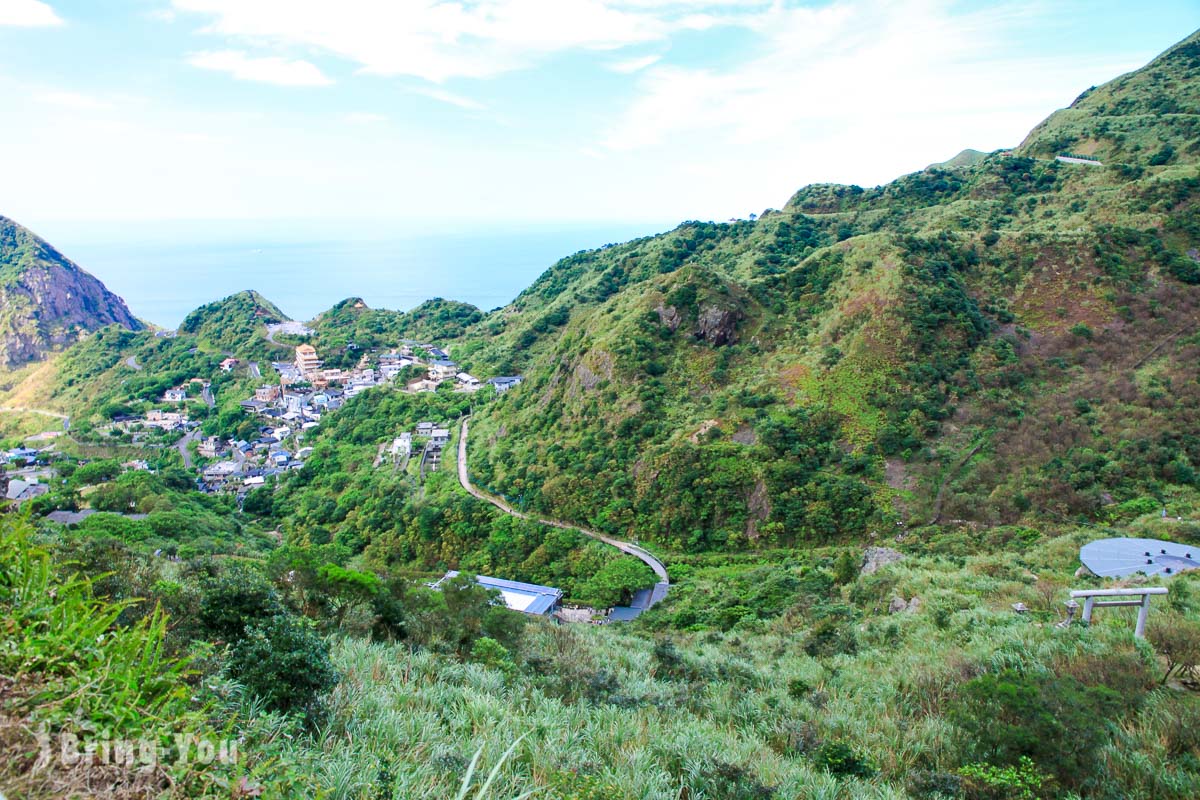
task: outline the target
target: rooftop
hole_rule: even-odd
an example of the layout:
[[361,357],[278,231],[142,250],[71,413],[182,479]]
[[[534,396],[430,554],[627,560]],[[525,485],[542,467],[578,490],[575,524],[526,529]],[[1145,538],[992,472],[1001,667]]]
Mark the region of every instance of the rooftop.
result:
[[1200,569],[1200,549],[1164,540],[1119,537],[1097,540],[1084,545],[1080,552],[1080,560],[1089,570],[1101,577],[1123,577],[1139,572],[1149,575],[1172,574],[1193,569]]
[[[527,583],[477,575],[474,579],[478,585],[499,591],[506,605],[510,609],[537,615],[548,614],[561,600],[563,595],[561,589]],[[443,580],[457,576],[459,571],[448,571]]]

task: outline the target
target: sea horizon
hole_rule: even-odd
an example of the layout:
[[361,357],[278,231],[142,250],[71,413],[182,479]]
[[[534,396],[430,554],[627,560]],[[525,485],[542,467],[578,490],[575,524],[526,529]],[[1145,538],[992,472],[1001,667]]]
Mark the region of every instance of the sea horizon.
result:
[[347,297],[361,297],[369,307],[405,311],[436,297],[470,303],[486,311],[506,305],[557,261],[574,253],[662,232],[673,225],[648,222],[526,223],[434,230],[354,223],[314,225],[303,221],[242,222],[234,225],[217,221],[154,223],[55,223],[39,225],[38,234],[121,297],[139,319],[171,330],[196,308],[243,290],[255,289],[294,320],[308,321]]

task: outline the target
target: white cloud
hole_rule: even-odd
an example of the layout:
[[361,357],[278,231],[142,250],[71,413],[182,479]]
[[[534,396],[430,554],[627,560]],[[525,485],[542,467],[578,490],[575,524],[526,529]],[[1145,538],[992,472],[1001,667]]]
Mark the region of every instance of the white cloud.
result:
[[426,88],[414,90],[417,94],[445,103],[461,108],[469,110],[481,110],[485,108],[485,105],[473,99],[450,92],[438,89]]
[[415,76],[439,83],[454,77],[486,78],[532,65],[544,56],[571,50],[605,51],[664,39],[671,30],[674,11],[602,0],[479,0],[475,2],[441,2],[437,0],[343,0],[337,4],[310,0],[173,0],[177,9],[205,14],[211,21],[205,31],[240,39],[316,48],[352,61],[370,74]]
[[642,72],[638,95],[603,138],[603,144],[613,151],[629,151],[703,138],[711,145],[736,147],[767,146],[811,166],[854,163],[896,163],[896,153],[916,147],[937,152],[938,142],[958,142],[957,147],[1013,145],[1047,110],[1068,101],[1096,75],[1098,64],[1070,60],[1037,62],[1004,41],[1023,10],[1003,7],[962,12],[947,0],[842,0],[820,8],[789,8],[778,5],[742,21],[764,39],[755,57],[723,69],[658,65]]
[[55,90],[40,93],[35,96],[37,100],[45,104],[78,110],[103,110],[111,108],[111,104],[89,95],[68,91]]
[[359,125],[367,125],[385,122],[388,118],[384,115],[370,112],[351,112],[343,115],[343,119],[350,124]]
[[649,55],[645,56],[611,62],[607,68],[617,73],[628,74],[634,73],[642,70],[660,61],[661,55]]
[[291,60],[274,56],[252,57],[241,51],[224,50],[195,53],[189,59],[189,63],[199,68],[225,72],[240,80],[254,81],[289,86],[326,86],[333,83],[316,65],[304,60]]
[[0,26],[36,27],[61,25],[63,21],[48,4],[37,0],[0,0]]

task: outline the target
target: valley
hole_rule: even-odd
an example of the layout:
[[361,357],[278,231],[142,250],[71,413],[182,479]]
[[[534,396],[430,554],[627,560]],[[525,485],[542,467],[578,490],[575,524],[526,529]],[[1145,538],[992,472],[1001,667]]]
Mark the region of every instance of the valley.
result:
[[[47,276],[89,292],[85,309],[6,301],[0,336],[0,418],[11,512],[0,518],[0,785],[14,796],[59,797],[106,780],[116,796],[431,798],[457,796],[629,800],[1191,798],[1200,794],[1200,572],[1097,576],[1080,563],[1081,547],[1121,536],[1200,547],[1200,37],[1194,33],[1141,69],[1085,92],[1009,150],[970,151],[878,187],[813,184],[750,219],[684,222],[670,232],[562,257],[507,306],[490,311],[439,297],[401,313],[347,298],[309,321],[294,321],[254,289],[201,305],[174,331],[148,329],[96,281],[31,233],[0,217],[0,267],[12,294]],[[102,760],[33,769],[35,731],[67,731],[81,719],[109,739],[236,736],[240,758],[231,764],[176,761],[130,776]],[[1162,589],[1140,623],[1132,606],[1078,620],[1071,592]]]

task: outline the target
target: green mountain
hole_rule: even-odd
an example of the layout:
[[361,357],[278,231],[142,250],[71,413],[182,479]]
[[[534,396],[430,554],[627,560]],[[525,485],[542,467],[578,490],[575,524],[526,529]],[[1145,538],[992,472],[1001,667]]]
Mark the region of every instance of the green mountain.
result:
[[958,167],[968,167],[981,163],[989,154],[969,148],[963,150],[955,156],[947,161],[932,164],[926,169],[934,169],[938,168],[947,169]]
[[[306,464],[235,497],[197,492],[181,432],[123,432],[108,421],[160,407],[162,390],[198,376],[212,384],[187,410],[208,436],[258,438],[260,422],[238,405],[263,379],[247,366],[221,371],[220,322],[242,329],[237,346],[268,347],[261,322],[278,310],[249,292],[211,306],[175,338],[107,327],[46,364],[48,397],[72,412],[46,494],[0,519],[0,618],[12,632],[1,649],[0,784],[8,797],[74,797],[101,783],[123,796],[220,797],[732,798],[1189,800],[1200,796],[1200,693],[1200,570],[1112,580],[1077,572],[1080,544],[1114,535],[1200,544],[1200,246],[1200,164],[1172,120],[1130,113],[1118,143],[1061,145],[1100,164],[1058,161],[1036,132],[1016,154],[992,153],[973,165],[931,168],[879,187],[812,185],[754,222],[686,223],[670,233],[564,258],[508,307],[490,314],[437,300],[407,316],[346,300],[314,322],[319,348],[432,337],[473,373],[522,372],[526,381],[502,394],[372,388],[305,431]],[[470,573],[556,585],[570,601],[605,609],[646,584],[640,562],[569,527],[533,521],[535,516],[580,521],[642,541],[667,562],[670,594],[631,623],[569,625],[510,611]],[[1091,93],[1135,108],[1170,73],[1166,102],[1197,83],[1196,67],[1179,68],[1174,49],[1149,67]],[[1098,606],[1088,625],[1064,613],[1069,588],[1160,588],[1139,641],[1132,610]],[[388,453],[389,444],[422,421],[442,421],[454,432],[440,466]],[[469,413],[472,479],[528,513],[509,515],[463,490],[449,462]],[[146,739],[173,745],[135,776],[122,755]],[[1095,118],[1076,113],[1064,119],[1083,131]],[[78,744],[97,758],[66,758]],[[450,568],[465,573],[430,588]]]
[[0,216],[0,368],[14,368],[45,357],[48,353],[65,348],[89,333],[107,325],[116,324],[132,330],[140,330],[144,325],[132,315],[122,299],[113,294],[98,280],[71,261],[35,234],[6,217]]
[[1018,149],[1018,154],[1040,157],[1071,153],[1094,157],[1106,162],[1143,166],[1160,166],[1168,164],[1193,165],[1200,154],[1200,86],[1195,78],[1200,72],[1200,34],[1193,34],[1161,55],[1144,68],[1120,77],[1102,86],[1089,88],[1068,108],[1058,111],[1034,129]]
[[[926,169],[874,189],[819,184],[799,190],[783,210],[766,212],[756,222],[686,223],[670,233],[572,256],[555,264],[513,303],[480,322],[479,362],[501,372],[522,371],[528,380],[477,421],[472,467],[483,483],[536,509],[678,550],[755,547],[895,531],[898,524],[951,519],[994,525],[1029,518],[1109,518],[1125,499],[1195,489],[1199,460],[1196,311],[1200,304],[1200,151],[1190,133],[1200,70],[1194,35],[1143,69],[1100,87],[1038,127],[1015,154],[993,153],[971,167]],[[1058,162],[1058,151],[1081,152],[1115,162],[1105,166]]]
[[425,301],[409,312],[369,308],[361,298],[354,297],[342,301],[317,317],[311,325],[316,332],[316,346],[323,352],[335,356],[352,343],[360,348],[393,345],[402,340],[430,342],[462,337],[471,325],[479,322],[485,315],[471,304],[437,298]]
[[212,302],[198,308],[188,315],[178,329],[179,333],[195,336],[203,346],[248,357],[265,357],[282,350],[266,340],[266,325],[291,320],[280,309],[256,291],[244,290],[221,300]]

